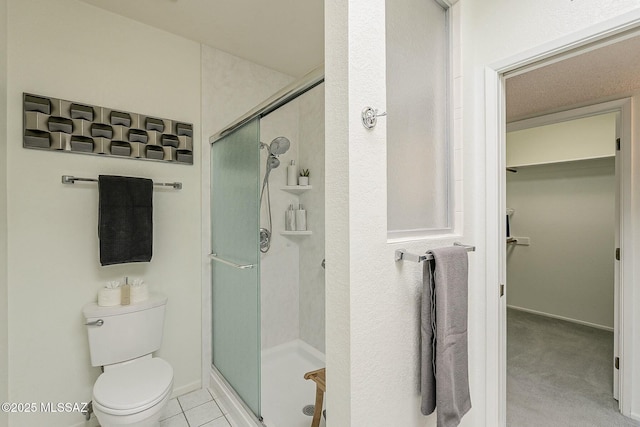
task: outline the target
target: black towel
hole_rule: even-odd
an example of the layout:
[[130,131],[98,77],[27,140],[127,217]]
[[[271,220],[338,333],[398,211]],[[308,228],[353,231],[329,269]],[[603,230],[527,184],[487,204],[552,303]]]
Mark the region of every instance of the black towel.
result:
[[135,262],[149,262],[152,257],[152,239],[153,235],[152,212],[153,182],[149,179],[103,175],[99,175],[99,205],[98,234],[100,241],[100,265],[108,265]]

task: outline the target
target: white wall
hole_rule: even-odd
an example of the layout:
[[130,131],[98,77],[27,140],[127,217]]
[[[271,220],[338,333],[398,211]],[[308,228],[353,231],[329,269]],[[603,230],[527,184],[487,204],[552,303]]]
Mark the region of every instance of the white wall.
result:
[[[0,120],[0,402],[8,401],[8,327],[7,272],[7,205],[6,166],[7,129],[6,120]],[[0,117],[5,118],[7,105],[7,0],[0,0]],[[0,426],[6,427],[8,422],[8,414],[0,412]]]
[[[323,86],[319,86],[283,106],[261,119],[260,128],[261,140],[268,144],[276,137],[285,136],[291,140],[291,148],[284,154],[279,156],[280,166],[272,170],[269,180],[270,184],[273,227],[271,250],[261,256],[261,290],[262,348],[267,349],[297,339],[301,339],[324,353],[324,271],[321,266],[324,253],[324,97]],[[283,236],[279,233],[284,230],[284,213],[291,203],[296,208],[301,202],[307,212],[307,227],[313,234],[309,236]],[[297,196],[281,189],[287,183],[287,167],[293,159],[300,168],[310,168],[312,175],[310,181],[313,189]],[[266,194],[261,211],[261,226],[267,225]],[[265,161],[267,153],[263,150],[261,154],[261,183],[265,172]]]
[[507,142],[506,163],[508,167],[548,163],[614,156],[615,150],[616,113],[609,113],[531,128],[511,131],[507,133]]
[[[196,148],[193,166],[137,161],[22,149],[22,92],[29,92],[194,123],[194,140],[200,140],[200,48],[198,44],[74,0],[9,0],[8,62],[8,139],[7,152],[9,255],[9,400],[16,402],[81,402],[90,400],[92,386],[100,371],[90,366],[86,334],[81,313],[83,304],[95,300],[98,289],[107,281],[129,276],[143,277],[153,290],[169,295],[163,345],[158,354],[174,367],[174,392],[182,392],[201,387],[201,348],[200,325],[201,286],[199,245],[200,237],[200,150]],[[181,181],[185,187],[181,191],[164,190],[154,191],[154,253],[151,263],[99,267],[97,229],[97,187],[93,184],[61,185],[61,174],[94,177],[101,173],[143,176],[158,181]],[[82,414],[11,414],[10,426],[65,426],[84,423]]]
[[[203,355],[202,368],[203,374],[208,382],[211,362],[211,262],[207,255],[211,250],[211,245],[208,239],[211,235],[210,228],[210,148],[209,137],[213,135],[293,81],[293,77],[286,75],[207,46],[202,45],[202,52],[202,175],[202,257],[202,351]],[[284,170],[284,164],[274,171],[273,185],[274,195],[282,180],[274,177]],[[274,208],[274,225],[282,218]],[[271,139],[262,138],[267,143]]]
[[299,162],[300,168],[310,169],[310,183],[312,190],[299,196],[307,211],[307,227],[313,234],[300,240],[300,275],[299,328],[300,338],[323,353],[325,352],[325,271],[320,264],[325,257],[325,159],[324,83],[304,94],[297,100],[299,104],[299,127],[300,131]]
[[[294,100],[274,111],[260,120],[260,129],[261,141],[268,144],[277,136],[285,136],[290,140],[291,146],[287,152],[279,156],[280,166],[271,171],[269,179],[273,227],[271,249],[265,254],[261,254],[260,277],[261,311],[261,332],[262,350],[299,338],[299,322],[300,318],[299,301],[300,296],[299,243],[304,237],[287,237],[280,234],[285,228],[285,211],[291,203],[297,209],[299,197],[280,189],[287,184],[287,167],[292,159],[298,164],[300,140],[299,133],[299,114],[298,101]],[[261,227],[268,225],[266,193],[262,202],[261,217]],[[265,175],[265,165],[268,150],[261,150],[260,185]]]
[[[419,369],[419,311],[422,280],[422,266],[414,263],[394,263],[394,251],[403,246],[416,254],[432,248],[451,245],[455,239],[474,244],[472,225],[473,211],[457,217],[459,234],[410,241],[392,242],[387,241],[387,181],[386,122],[382,118],[375,129],[367,130],[362,126],[360,114],[364,106],[384,109],[386,105],[384,32],[386,3],[382,0],[325,1],[326,139],[326,271],[327,379],[330,390],[327,394],[327,409],[335,426],[436,426],[436,416],[423,417],[420,412]],[[476,254],[470,254],[469,316],[469,352],[471,391],[474,408],[463,420],[461,426],[482,425],[484,405],[483,396],[483,380],[484,366],[482,340],[484,317],[482,306],[484,295],[477,286],[478,266]],[[462,146],[461,123],[462,111],[458,110],[461,93],[459,85],[453,95],[454,118],[458,119],[452,133],[455,156],[453,163],[454,176],[461,194],[463,172],[466,179],[468,168],[462,163],[467,146]],[[455,31],[459,2],[452,11]],[[454,76],[460,83],[461,69],[454,66]],[[462,208],[463,199],[461,195],[455,206]],[[453,47],[460,47],[458,38],[454,36]]]
[[507,206],[515,210],[511,223],[511,235],[531,237],[531,246],[509,245],[507,252],[507,302],[511,306],[611,329],[614,325],[614,278],[615,194],[616,188],[614,158],[603,159],[520,168],[518,173],[507,175]]
[[326,360],[327,384],[330,384],[331,392],[326,395],[326,407],[335,421],[336,427],[348,426],[352,425],[352,406],[351,327],[350,253],[349,238],[350,229],[349,212],[349,197],[352,191],[349,176],[349,146],[350,142],[349,129],[349,18],[350,0],[326,0],[325,5],[324,27],[325,39],[325,193],[326,249],[326,349]]
[[[498,162],[495,148],[496,139],[489,129],[491,138],[487,138],[486,117],[493,118],[499,111],[486,111],[486,102],[494,93],[485,93],[485,67],[497,67],[505,62],[528,57],[523,52],[551,43],[558,44],[560,39],[578,31],[635,11],[637,7],[637,0],[588,0],[569,2],[526,0],[515,2],[503,0],[489,0],[481,2],[462,0],[462,34],[464,102],[464,126],[465,144],[473,149],[465,153],[465,171],[473,179],[473,187],[465,205],[478,227],[475,242],[479,248],[477,260],[486,266],[483,275],[491,279],[487,284],[484,278],[477,284],[487,296],[488,302],[496,292],[500,273],[497,268],[498,252],[494,242],[502,239],[493,235],[488,236],[481,232],[487,227],[493,228],[498,218],[487,218],[484,212],[495,208],[485,203],[496,201],[496,187],[492,184],[487,187],[487,179],[501,172],[485,169],[487,164]],[[487,347],[487,370],[486,375],[487,393],[494,394],[499,374],[495,368],[499,352],[498,337],[499,330],[494,311],[489,311],[479,326],[491,347]],[[487,399],[487,424],[498,425],[498,399]],[[635,413],[640,414],[640,403],[637,399],[633,404]],[[640,385],[640,374],[634,372],[633,382]],[[640,123],[638,112],[634,112],[634,126]],[[640,307],[638,296],[634,293],[634,307]],[[640,360],[633,360],[630,365],[640,366]],[[640,342],[634,342],[633,346],[640,349]]]

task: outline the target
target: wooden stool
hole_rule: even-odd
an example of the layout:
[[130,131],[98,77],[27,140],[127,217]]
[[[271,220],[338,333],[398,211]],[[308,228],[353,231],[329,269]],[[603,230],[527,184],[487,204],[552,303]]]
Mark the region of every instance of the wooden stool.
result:
[[304,376],[305,379],[314,381],[316,384],[316,396],[314,413],[311,425],[311,427],[319,427],[322,412],[323,400],[324,394],[326,390],[326,386],[325,373],[326,368],[322,368],[317,370],[308,372]]

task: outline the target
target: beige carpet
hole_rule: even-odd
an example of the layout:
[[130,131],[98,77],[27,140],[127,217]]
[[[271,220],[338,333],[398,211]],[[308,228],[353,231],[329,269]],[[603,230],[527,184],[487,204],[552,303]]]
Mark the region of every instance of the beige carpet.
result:
[[507,425],[513,427],[637,427],[640,423],[622,416],[618,409],[618,402],[612,398],[612,381],[613,333],[602,330],[510,309],[507,314]]

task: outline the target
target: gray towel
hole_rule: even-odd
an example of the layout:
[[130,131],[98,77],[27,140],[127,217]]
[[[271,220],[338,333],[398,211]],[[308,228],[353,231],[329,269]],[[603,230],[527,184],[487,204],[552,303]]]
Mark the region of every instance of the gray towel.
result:
[[421,316],[421,391],[422,395],[421,410],[424,415],[430,415],[437,406],[437,427],[454,427],[459,425],[461,418],[471,409],[468,375],[467,322],[467,293],[468,269],[467,252],[465,248],[453,246],[429,251],[435,259],[425,263],[424,270]]

